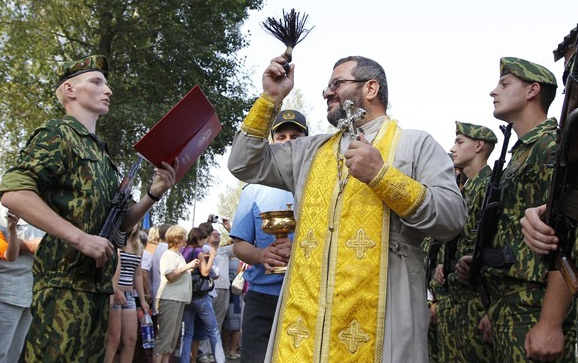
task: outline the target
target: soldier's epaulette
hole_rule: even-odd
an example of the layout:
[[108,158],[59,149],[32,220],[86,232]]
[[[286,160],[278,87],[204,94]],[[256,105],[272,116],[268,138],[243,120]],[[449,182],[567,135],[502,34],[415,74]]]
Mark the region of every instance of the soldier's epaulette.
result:
[[65,116],[61,119],[53,119],[46,121],[40,129],[57,130],[72,129],[76,133],[80,135],[88,135],[89,131],[79,122],[73,118],[69,116]]
[[41,126],[35,129],[28,139],[26,145],[29,145],[35,138],[38,134],[42,132],[46,133],[47,132],[55,135],[57,134],[62,135],[66,133],[65,128],[71,128],[82,134],[74,125],[70,120],[62,119],[53,119],[45,121]]
[[65,123],[64,122],[62,119],[52,119],[47,121],[46,121],[43,126],[44,126],[47,128],[56,128]]
[[33,137],[39,132],[43,130],[54,130],[60,128],[61,126],[65,124],[65,122],[61,119],[52,119],[47,121],[46,121],[34,131],[31,137]]
[[42,125],[35,129],[28,139],[26,144],[28,145],[36,136],[38,133],[44,130],[52,130],[56,128],[61,124],[62,124],[62,120],[58,119],[52,119],[54,120],[49,120],[43,123]]

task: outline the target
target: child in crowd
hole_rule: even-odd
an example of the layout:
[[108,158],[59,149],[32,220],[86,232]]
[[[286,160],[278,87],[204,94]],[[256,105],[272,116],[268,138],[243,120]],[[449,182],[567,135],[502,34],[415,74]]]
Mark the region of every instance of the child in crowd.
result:
[[119,344],[121,345],[119,363],[127,363],[132,362],[138,333],[138,320],[136,308],[135,291],[137,292],[141,307],[145,313],[149,313],[149,306],[145,298],[141,268],[141,260],[143,247],[140,241],[139,226],[135,225],[129,236],[125,247],[118,250],[119,260],[116,272],[113,279],[115,294],[111,296],[111,305],[109,321],[105,362],[113,363]]

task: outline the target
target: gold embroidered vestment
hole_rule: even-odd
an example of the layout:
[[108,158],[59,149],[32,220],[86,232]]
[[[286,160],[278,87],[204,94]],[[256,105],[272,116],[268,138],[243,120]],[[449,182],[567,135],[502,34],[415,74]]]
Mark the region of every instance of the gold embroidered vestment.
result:
[[[339,146],[342,133],[337,133],[316,152],[301,200],[299,219],[292,250],[292,256],[286,277],[273,354],[273,362],[381,362],[385,321],[388,260],[390,206],[397,213],[396,206],[387,204],[389,198],[384,198],[383,193],[390,193],[391,183],[381,183],[390,174],[395,178],[399,172],[393,168],[383,169],[379,179],[368,185],[352,177],[346,178],[347,168],[339,161]],[[394,120],[386,119],[373,143],[381,153],[386,165],[392,165],[401,131]],[[420,184],[403,175],[396,188],[410,197],[402,198],[402,214],[411,213],[423,198],[426,189]],[[347,180],[342,192],[339,184]]]

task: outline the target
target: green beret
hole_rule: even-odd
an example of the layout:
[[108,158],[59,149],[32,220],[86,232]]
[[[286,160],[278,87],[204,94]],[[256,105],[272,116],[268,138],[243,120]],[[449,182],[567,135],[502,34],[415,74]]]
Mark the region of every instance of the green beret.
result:
[[461,134],[469,138],[476,140],[480,140],[493,143],[497,143],[498,139],[492,130],[484,126],[467,123],[456,121],[456,135]]
[[63,82],[80,74],[92,71],[101,71],[106,78],[108,71],[108,62],[106,57],[101,55],[94,55],[75,61],[69,61],[58,64],[56,71],[56,88],[58,88]]
[[546,68],[540,65],[519,58],[511,57],[504,57],[500,59],[500,76],[511,74],[525,81],[532,82],[538,82],[536,83],[551,85],[556,87],[557,85],[556,79],[553,73]]

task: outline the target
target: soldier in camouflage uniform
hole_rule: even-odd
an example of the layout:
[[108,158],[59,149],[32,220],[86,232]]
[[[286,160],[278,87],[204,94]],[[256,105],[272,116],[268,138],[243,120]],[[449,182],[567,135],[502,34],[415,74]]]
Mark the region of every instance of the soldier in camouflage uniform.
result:
[[[104,356],[109,307],[109,295],[113,293],[111,280],[116,267],[116,254],[110,241],[97,236],[106,218],[110,202],[119,185],[118,172],[109,155],[105,144],[94,134],[98,117],[108,112],[111,91],[107,85],[108,62],[104,56],[91,56],[84,59],[62,64],[57,71],[57,97],[66,110],[66,115],[61,119],[49,121],[35,131],[20,154],[16,165],[8,170],[1,181],[2,204],[32,225],[46,231],[36,253],[33,265],[34,280],[32,310],[33,320],[27,337],[26,362],[101,362]],[[122,230],[127,231],[135,224],[164,192],[174,184],[175,168],[168,165],[155,170],[155,177],[146,197],[129,208],[123,221]],[[103,268],[104,279],[97,278],[97,268]]]
[[[496,135],[487,127],[456,121],[456,134],[455,143],[451,150],[453,157],[454,165],[462,169],[469,180],[461,191],[468,207],[468,218],[462,232],[458,237],[456,251],[454,256],[448,256],[446,251],[446,259],[457,261],[463,257],[472,255],[476,236],[475,229],[486,188],[492,169],[487,165],[487,161],[497,141]],[[491,346],[482,340],[482,334],[478,328],[480,321],[486,313],[478,293],[470,289],[468,284],[460,282],[456,273],[452,272],[447,276],[447,282],[453,313],[453,332],[456,342],[456,355],[455,362],[493,362]]]
[[[557,249],[559,240],[554,231],[551,227],[542,221],[542,216],[546,210],[546,204],[537,207],[526,209],[525,216],[520,222],[523,228],[524,240],[527,245],[535,252],[539,254],[546,254]],[[554,52],[554,56],[555,61],[564,58],[565,62],[564,64],[563,81],[565,86],[576,61],[576,45],[575,47],[576,37],[571,44],[568,40],[572,39],[571,35],[577,28],[575,28],[570,35],[565,37],[564,40]],[[572,251],[575,263],[578,262],[578,237]]]
[[553,74],[542,66],[517,58],[502,58],[500,62],[501,75],[498,85],[490,94],[494,100],[494,117],[513,124],[518,140],[512,149],[512,157],[503,174],[501,182],[503,211],[498,222],[498,230],[491,247],[496,248],[506,247],[511,250],[515,259],[513,265],[502,268],[483,267],[482,271],[491,299],[489,314],[492,325],[494,359],[499,362],[548,361],[575,361],[575,331],[573,325],[575,311],[570,294],[560,273],[556,271],[548,272],[548,267],[544,260],[524,244],[520,222],[525,210],[545,203],[549,190],[552,170],[549,166],[554,162],[557,121],[553,118],[547,119],[547,110],[555,96],[556,80]]
[[[456,336],[454,332],[455,328],[455,310],[451,301],[446,280],[443,271],[443,262],[448,251],[448,246],[450,242],[446,243],[434,240],[428,236],[423,243],[425,253],[426,251],[428,263],[426,267],[435,270],[431,274],[433,278],[429,278],[429,271],[425,274],[428,279],[428,291],[432,298],[428,303],[430,314],[430,324],[428,330],[428,350],[430,362],[442,362],[457,361],[459,354]],[[455,167],[454,170],[456,178],[456,182],[460,190],[462,189],[466,180],[465,175],[460,167]],[[449,157],[453,160],[453,154],[449,153]]]

